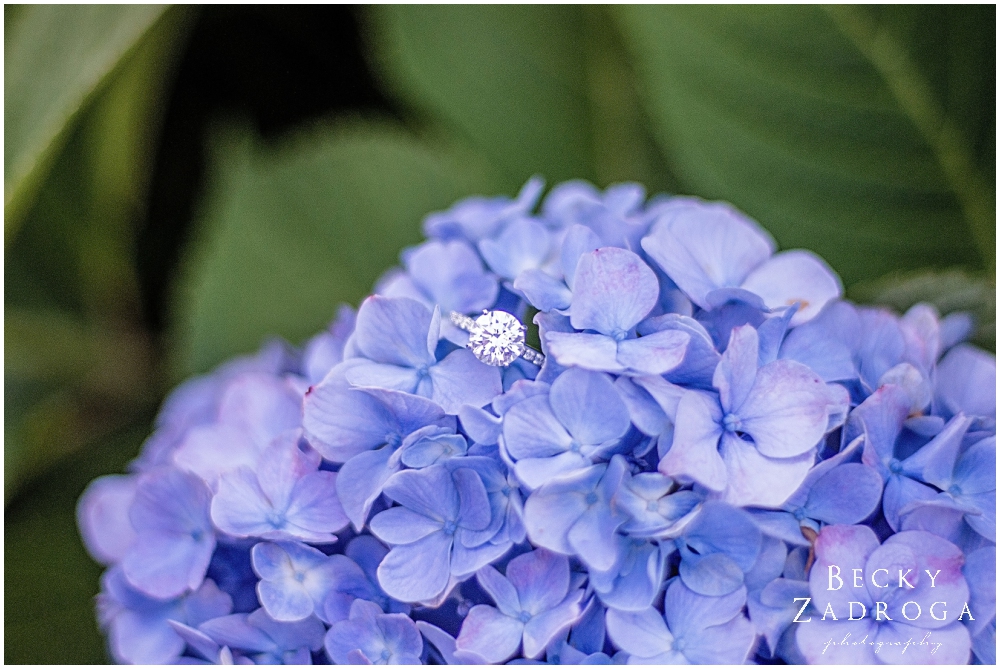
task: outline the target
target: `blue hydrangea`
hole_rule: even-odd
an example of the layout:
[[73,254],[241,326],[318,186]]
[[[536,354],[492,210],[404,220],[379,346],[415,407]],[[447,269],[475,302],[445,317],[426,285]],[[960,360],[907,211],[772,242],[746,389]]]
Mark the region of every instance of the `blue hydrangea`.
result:
[[[77,520],[86,549],[106,568],[96,606],[112,660],[125,663],[548,663],[996,663],[996,357],[967,343],[972,319],[918,303],[903,315],[844,301],[839,277],[819,258],[805,250],[781,250],[757,223],[727,204],[647,194],[638,184],[618,184],[603,191],[578,180],[551,188],[532,178],[516,197],[469,198],[423,221],[428,241],[406,250],[357,310],[341,305],[333,322],[298,349],[278,340],[181,385],[166,399],[150,436],[128,473],[94,480],[78,503]],[[453,310],[473,317],[482,309],[498,309],[536,326],[545,364],[485,365],[466,346],[469,336],[448,317]]]

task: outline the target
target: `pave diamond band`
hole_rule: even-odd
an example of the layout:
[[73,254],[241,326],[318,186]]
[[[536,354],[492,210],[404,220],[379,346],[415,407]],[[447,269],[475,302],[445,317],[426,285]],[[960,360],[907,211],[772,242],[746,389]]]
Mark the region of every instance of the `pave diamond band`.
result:
[[470,337],[467,347],[481,362],[493,366],[506,367],[520,357],[540,367],[544,361],[544,355],[526,345],[525,340],[526,328],[517,318],[507,312],[484,310],[480,316],[474,318],[452,311],[450,317],[453,324],[469,333]]

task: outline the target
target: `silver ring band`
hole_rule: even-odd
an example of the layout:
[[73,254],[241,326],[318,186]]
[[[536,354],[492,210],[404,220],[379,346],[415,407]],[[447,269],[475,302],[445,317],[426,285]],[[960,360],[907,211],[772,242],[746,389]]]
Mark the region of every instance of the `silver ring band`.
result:
[[450,313],[450,320],[456,326],[470,334],[470,338],[466,347],[482,362],[491,366],[506,367],[519,357],[540,367],[544,363],[545,357],[542,353],[528,346],[525,342],[526,327],[514,316],[506,312],[484,310],[480,317],[474,318],[454,311]]

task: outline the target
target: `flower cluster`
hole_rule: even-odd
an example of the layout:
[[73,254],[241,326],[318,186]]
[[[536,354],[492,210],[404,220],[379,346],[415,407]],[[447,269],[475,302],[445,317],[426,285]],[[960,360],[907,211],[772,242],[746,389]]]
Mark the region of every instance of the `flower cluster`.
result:
[[[179,386],[165,401],[152,435],[128,474],[94,480],[77,507],[80,530],[91,554],[107,566],[97,607],[115,661],[144,663],[528,663],[961,662],[995,662],[995,357],[965,343],[972,321],[919,304],[901,316],[843,301],[840,280],[817,256],[802,250],[782,251],[758,224],[726,204],[665,196],[650,198],[634,183],[599,190],[578,181],[555,186],[538,206],[543,184],[532,179],[516,198],[470,198],[425,219],[426,242],[402,253],[402,267],[389,272],[356,312],[344,306],[331,326],[298,350],[279,342]],[[473,314],[500,309],[536,326],[545,361],[540,368],[522,359],[502,368],[483,364],[465,346],[469,334],[451,323],[449,313]]]

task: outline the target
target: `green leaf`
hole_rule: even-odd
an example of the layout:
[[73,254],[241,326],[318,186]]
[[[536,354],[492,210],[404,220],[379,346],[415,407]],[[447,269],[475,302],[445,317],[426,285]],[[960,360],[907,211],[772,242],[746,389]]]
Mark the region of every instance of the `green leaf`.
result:
[[564,5],[423,5],[380,5],[370,9],[376,63],[387,82],[406,102],[460,136],[502,171],[507,189],[519,187],[531,174],[541,174],[551,183],[572,178],[595,179],[592,120],[584,55],[587,47],[583,13],[579,7]]
[[298,342],[324,328],[341,302],[356,304],[371,291],[381,272],[396,264],[402,247],[421,241],[421,221],[428,212],[449,207],[456,199],[478,192],[494,193],[493,179],[470,158],[457,158],[448,152],[428,146],[394,125],[353,123],[312,129],[276,148],[262,147],[246,136],[225,138],[215,146],[212,177],[203,211],[197,221],[201,237],[194,240],[175,302],[175,342],[173,366],[178,376],[206,370],[236,353],[252,352],[271,334]]
[[[969,81],[992,86],[993,8],[901,8],[785,6],[641,6],[617,8],[664,155],[685,190],[705,197],[729,200],[759,220],[786,247],[807,247],[824,256],[849,284],[894,270],[955,265],[990,266],[995,256],[993,167],[994,99]],[[965,30],[978,21],[983,27]]]
[[5,401],[4,498],[7,503],[28,480],[61,458],[147,409],[159,392],[150,340],[142,324],[134,255],[136,227],[144,217],[145,198],[165,83],[191,12],[177,7],[161,18],[119,65],[66,129],[66,137],[17,233],[5,250]]
[[968,273],[959,269],[941,271],[920,270],[912,272],[890,274],[873,281],[856,284],[848,289],[848,296],[860,303],[888,306],[901,313],[920,302],[931,303],[943,315],[959,311],[969,312],[974,318],[975,324],[974,341],[990,351],[995,351],[996,309],[996,292],[994,284],[986,278]]
[[5,14],[5,100],[4,123],[5,241],[10,239],[22,219],[77,113],[163,13],[167,7],[152,5],[29,5]]
[[4,594],[7,613],[4,618],[5,662],[11,664],[96,664],[108,662],[103,635],[98,629],[95,602],[102,567],[91,560],[82,546],[76,526],[75,511],[77,500],[88,483],[99,475],[122,472],[128,459],[134,457],[148,432],[151,417],[147,415],[130,428],[120,431],[59,464],[48,476],[34,484],[5,509],[4,528]]

